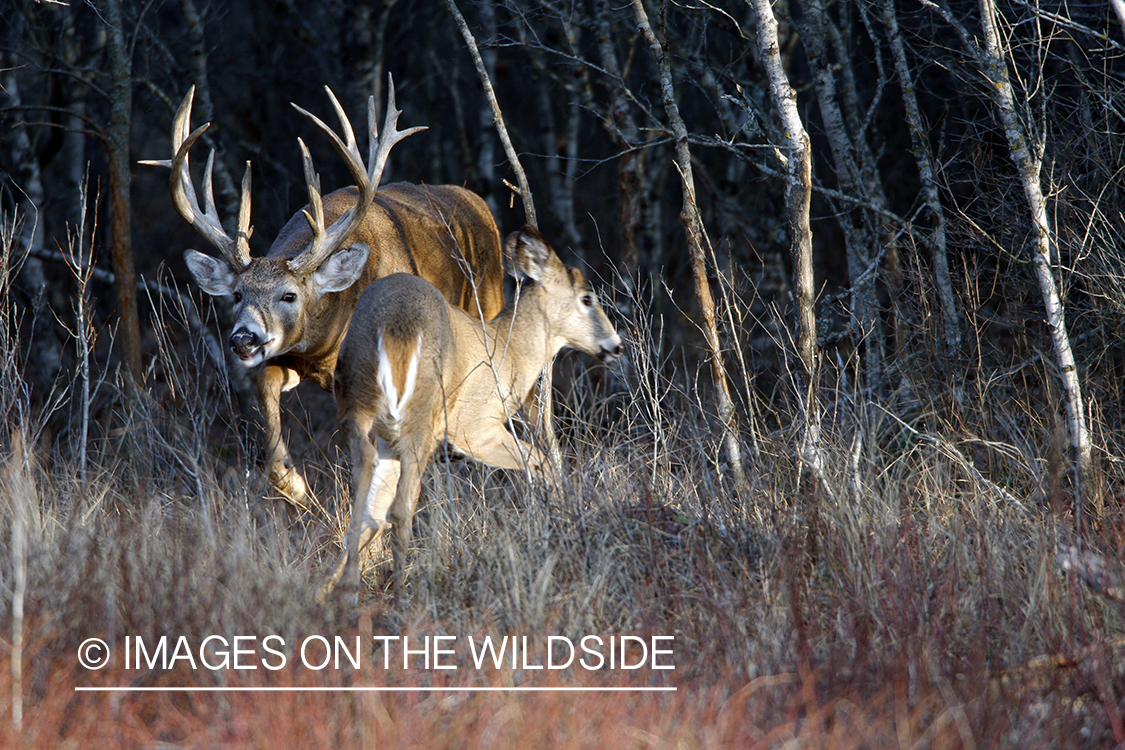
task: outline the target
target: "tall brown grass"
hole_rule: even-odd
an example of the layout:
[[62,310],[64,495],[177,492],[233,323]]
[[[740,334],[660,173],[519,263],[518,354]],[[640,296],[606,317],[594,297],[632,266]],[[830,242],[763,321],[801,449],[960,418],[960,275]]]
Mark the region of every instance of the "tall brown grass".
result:
[[[334,443],[331,400],[303,390],[290,422],[321,508],[293,519],[270,497],[226,386],[186,324],[187,311],[155,298],[147,401],[129,404],[104,356],[93,370],[88,418],[68,387],[37,395],[22,364],[27,348],[18,310],[4,294],[0,434],[3,468],[0,667],[0,747],[616,747],[1009,748],[1114,746],[1123,736],[1122,606],[1092,595],[1057,569],[1054,556],[1076,533],[1057,464],[1055,422],[1043,416],[1043,396],[1002,369],[962,382],[911,371],[917,385],[876,406],[856,395],[845,363],[826,378],[825,447],[836,505],[802,481],[795,455],[794,407],[746,388],[742,425],[752,457],[748,487],[735,488],[720,469],[702,395],[687,365],[663,355],[664,339],[638,299],[623,324],[632,350],[615,387],[596,389],[583,379],[564,403],[565,444],[572,461],[558,488],[531,487],[522,478],[449,459],[436,462],[427,478],[407,601],[389,598],[385,560],[371,560],[357,613],[339,597],[317,607],[314,592],[334,563],[346,519],[347,471]],[[460,670],[384,669],[373,635],[486,637],[674,636],[674,670],[473,670],[461,650]],[[207,636],[272,635],[292,645],[313,634],[364,638],[363,668],[306,670],[292,656],[284,669],[125,669],[120,652],[126,638],[184,637],[195,649]],[[1115,560],[1124,541],[1121,464],[1104,460],[1097,488],[1107,511],[1083,542]],[[676,692],[317,692],[324,687],[676,687]],[[296,692],[75,692],[96,687],[298,687]],[[109,666],[93,672],[78,665],[77,647],[96,636],[116,650]],[[16,625],[16,573],[26,573],[23,613]],[[12,669],[17,629],[23,674]],[[1106,456],[1121,446],[1101,433]]]

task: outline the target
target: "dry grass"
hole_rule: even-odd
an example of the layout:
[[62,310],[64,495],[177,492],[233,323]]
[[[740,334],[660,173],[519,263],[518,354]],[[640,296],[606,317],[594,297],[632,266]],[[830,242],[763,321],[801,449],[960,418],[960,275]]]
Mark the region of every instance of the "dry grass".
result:
[[[54,426],[82,418],[69,391],[56,404],[32,397],[22,368],[18,321],[5,306],[0,443],[4,452],[0,535],[10,552],[0,560],[3,640],[0,644],[0,747],[559,747],[854,747],[943,748],[1107,747],[1123,742],[1122,606],[1091,595],[1054,565],[1056,551],[1076,540],[1064,485],[1050,464],[1055,430],[1035,395],[1010,377],[959,383],[968,395],[959,402],[936,380],[874,407],[838,385],[830,396],[825,442],[836,505],[801,481],[789,408],[755,400],[756,422],[747,421],[750,486],[735,489],[719,470],[694,382],[682,367],[663,360],[646,320],[629,321],[632,350],[619,389],[577,392],[568,399],[583,414],[564,420],[572,465],[558,488],[529,487],[522,478],[457,462],[437,462],[427,478],[408,602],[389,598],[385,563],[369,567],[358,613],[338,598],[319,608],[313,593],[336,559],[347,488],[321,395],[305,393],[292,423],[324,512],[291,519],[267,494],[224,386],[173,311],[162,309],[148,403],[128,405],[108,375],[91,402],[88,445]],[[290,649],[311,635],[362,637],[361,669],[304,669],[291,651],[283,669],[125,668],[120,652],[125,639],[139,636],[152,645],[162,634],[197,647],[209,635],[280,636]],[[674,636],[674,671],[474,669],[464,647],[468,639],[507,635],[542,644],[548,636]],[[457,636],[457,670],[384,669],[374,636]],[[1087,542],[1115,560],[1125,539],[1119,464],[1105,460],[1097,488],[1107,513]],[[317,692],[313,688],[487,686],[676,687],[676,693]],[[75,692],[77,686],[294,687],[287,693]],[[112,643],[115,658],[100,672],[80,667],[77,647],[92,636]],[[17,624],[14,582],[25,572],[24,614]],[[18,686],[11,655],[22,647]],[[19,697],[21,726],[11,721]]]

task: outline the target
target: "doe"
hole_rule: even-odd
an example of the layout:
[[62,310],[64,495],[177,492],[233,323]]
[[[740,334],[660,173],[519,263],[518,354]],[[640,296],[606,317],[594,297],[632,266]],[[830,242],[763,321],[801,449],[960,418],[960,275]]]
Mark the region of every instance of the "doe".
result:
[[495,467],[528,470],[540,478],[550,464],[547,456],[537,447],[511,434],[507,424],[524,402],[540,372],[562,348],[572,347],[608,362],[622,355],[622,341],[579,269],[566,267],[538,231],[527,226],[506,238],[505,247],[519,283],[516,294],[496,317],[484,324],[448,302],[432,284],[414,275],[396,274],[372,282],[361,295],[339,355],[333,382],[340,428],[351,459],[353,503],[344,557],[319,594],[323,599],[346,573],[348,587],[359,590],[359,553],[381,533],[392,528],[393,584],[399,590],[424,472],[443,440],[458,452]]

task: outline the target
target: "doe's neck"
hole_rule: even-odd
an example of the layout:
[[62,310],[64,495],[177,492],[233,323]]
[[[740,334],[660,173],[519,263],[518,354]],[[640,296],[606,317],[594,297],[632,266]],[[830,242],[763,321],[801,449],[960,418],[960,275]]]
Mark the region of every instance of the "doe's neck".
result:
[[532,282],[524,282],[517,285],[516,292],[497,316],[486,324],[490,338],[505,354],[506,364],[521,370],[532,370],[537,373],[558,354],[562,347],[554,338],[552,327],[547,319],[543,288]]

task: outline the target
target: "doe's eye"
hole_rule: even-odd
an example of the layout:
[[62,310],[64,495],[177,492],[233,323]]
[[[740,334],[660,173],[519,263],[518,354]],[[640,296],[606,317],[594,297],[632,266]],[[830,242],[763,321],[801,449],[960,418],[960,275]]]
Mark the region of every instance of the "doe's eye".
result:
[[281,297],[281,301],[287,303],[292,303],[296,301],[297,297],[295,293],[290,292],[285,294]]
[[588,307],[592,307],[594,303],[594,299],[593,295],[586,294],[581,297],[581,302],[584,306]]
[[241,302],[242,300],[242,295],[241,293],[237,291],[233,293],[233,298],[235,303],[237,304]]

